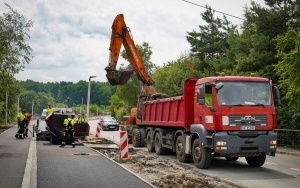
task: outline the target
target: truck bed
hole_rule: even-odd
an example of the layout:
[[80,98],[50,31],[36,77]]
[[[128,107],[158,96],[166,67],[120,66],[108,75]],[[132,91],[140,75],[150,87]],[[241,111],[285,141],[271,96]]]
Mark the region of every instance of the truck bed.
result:
[[195,84],[198,79],[189,79],[184,82],[183,94],[182,96],[178,96],[160,99],[149,101],[144,102],[142,109],[143,109],[142,116],[142,125],[149,126],[157,126],[155,125],[170,127],[183,128],[186,130],[188,130],[190,126],[194,121],[194,111],[195,89]]
[[184,127],[185,125],[184,118],[185,114],[184,109],[184,101],[182,96],[177,96],[179,97],[172,97],[168,98],[145,102],[143,106],[143,115],[142,124],[145,125],[158,125],[163,126],[180,127]]

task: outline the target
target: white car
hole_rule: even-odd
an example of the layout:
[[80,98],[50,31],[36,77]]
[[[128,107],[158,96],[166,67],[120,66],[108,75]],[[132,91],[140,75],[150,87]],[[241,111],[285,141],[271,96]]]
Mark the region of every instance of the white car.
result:
[[41,120],[45,120],[46,118],[46,109],[43,109],[41,116]]

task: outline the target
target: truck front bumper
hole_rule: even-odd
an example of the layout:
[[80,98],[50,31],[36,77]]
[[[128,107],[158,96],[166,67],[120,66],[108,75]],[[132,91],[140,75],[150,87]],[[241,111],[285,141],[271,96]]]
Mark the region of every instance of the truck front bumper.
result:
[[238,157],[247,156],[255,156],[261,153],[266,153],[274,156],[276,151],[277,145],[277,133],[273,131],[264,131],[260,132],[218,132],[214,133],[213,138],[213,148],[215,153],[226,156],[240,156]]

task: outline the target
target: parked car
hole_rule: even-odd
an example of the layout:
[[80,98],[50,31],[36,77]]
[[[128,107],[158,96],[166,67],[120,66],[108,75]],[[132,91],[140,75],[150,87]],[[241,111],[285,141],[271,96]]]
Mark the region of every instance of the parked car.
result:
[[46,109],[43,109],[41,116],[41,120],[45,120],[46,118]]
[[110,116],[102,116],[104,117],[100,117],[100,119],[99,123],[101,127],[101,130],[105,131],[106,130],[114,130],[118,131],[119,129],[119,124],[115,118]]

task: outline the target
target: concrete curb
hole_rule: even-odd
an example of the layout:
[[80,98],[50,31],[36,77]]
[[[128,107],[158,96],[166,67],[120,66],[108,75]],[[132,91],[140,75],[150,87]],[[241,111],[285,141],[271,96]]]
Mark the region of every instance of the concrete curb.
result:
[[25,170],[22,183],[22,188],[36,188],[37,186],[37,162],[36,143],[36,138],[33,137],[31,140],[27,159],[26,164]]
[[295,156],[300,156],[300,150],[285,148],[277,148],[277,149],[276,153]]

